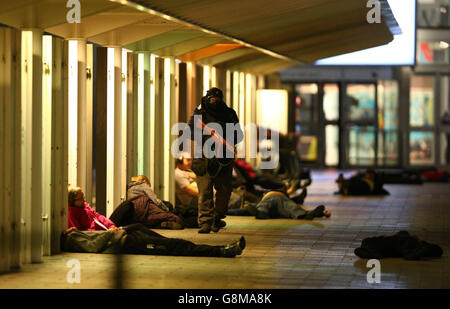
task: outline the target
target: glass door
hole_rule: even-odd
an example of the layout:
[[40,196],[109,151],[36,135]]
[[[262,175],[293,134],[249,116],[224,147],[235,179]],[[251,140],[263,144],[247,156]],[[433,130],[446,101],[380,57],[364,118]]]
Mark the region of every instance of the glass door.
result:
[[318,145],[319,107],[318,83],[302,83],[300,84],[296,84],[294,89],[295,107],[295,133],[300,136],[297,146],[301,161],[308,163],[317,163],[319,158],[318,153]]
[[354,84],[345,84],[345,96],[343,100],[343,121],[344,125],[343,132],[343,137],[344,145],[342,151],[345,157],[344,166],[374,166],[377,162],[377,155],[376,151],[378,143],[376,138],[378,129],[377,126],[377,107],[376,103],[377,99],[376,84],[371,83],[365,84]]
[[324,127],[325,153],[324,164],[327,166],[338,166],[340,157],[339,156],[339,108],[340,92],[339,85],[335,83],[327,83],[323,85],[323,92],[322,101],[323,111]]

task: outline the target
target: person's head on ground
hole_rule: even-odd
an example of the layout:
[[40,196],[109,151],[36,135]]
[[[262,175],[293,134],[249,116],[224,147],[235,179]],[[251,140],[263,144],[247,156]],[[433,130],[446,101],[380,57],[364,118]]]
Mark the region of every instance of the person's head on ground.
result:
[[189,153],[181,153],[177,159],[176,160],[176,167],[177,167],[182,170],[190,170],[192,165],[192,159]]
[[84,206],[85,198],[84,193],[80,187],[69,187],[68,190],[68,203],[73,206],[82,208]]

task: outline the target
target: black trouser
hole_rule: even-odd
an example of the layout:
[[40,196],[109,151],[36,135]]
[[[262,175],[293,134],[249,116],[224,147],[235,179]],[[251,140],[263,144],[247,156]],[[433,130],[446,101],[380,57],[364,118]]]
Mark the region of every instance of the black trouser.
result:
[[132,202],[130,201],[125,201],[119,205],[114,211],[111,215],[109,219],[117,226],[125,226],[133,223],[134,210],[134,206]]
[[121,249],[121,253],[132,254],[163,255],[174,256],[194,256],[215,257],[219,257],[223,256],[220,249],[224,246],[198,245],[186,240],[173,238],[168,238],[153,231],[140,224],[132,224],[123,228],[127,231],[125,242]]

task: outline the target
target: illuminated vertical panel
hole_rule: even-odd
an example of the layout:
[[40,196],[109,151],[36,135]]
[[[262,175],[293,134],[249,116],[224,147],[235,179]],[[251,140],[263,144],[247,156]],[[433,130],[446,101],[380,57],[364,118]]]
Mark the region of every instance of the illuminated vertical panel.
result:
[[73,186],[78,186],[77,175],[77,164],[78,142],[78,70],[78,42],[75,40],[69,40],[68,44],[69,48],[68,53],[68,104],[68,135],[69,133],[68,142],[68,183]]
[[164,58],[164,114],[163,119],[164,125],[163,132],[164,136],[163,157],[163,167],[165,172],[163,176],[163,182],[164,186],[163,195],[163,200],[174,201],[174,175],[173,171],[175,167],[173,158],[170,151],[171,147],[171,143],[174,139],[171,134],[171,128],[177,119],[176,111],[178,111],[175,93],[176,66],[174,58]]
[[52,62],[52,36],[48,35],[42,36],[43,41],[42,48],[43,63],[42,86],[42,146],[43,150],[42,163],[42,204],[43,210],[42,214],[43,222],[43,251],[44,255],[51,255],[51,234],[50,228],[52,223],[51,212],[51,171],[52,157],[51,153],[52,141]]
[[213,65],[211,68],[211,87],[217,87],[217,82],[216,69]]
[[150,177],[152,183],[155,184],[156,174],[155,168],[157,168],[155,159],[156,153],[156,120],[156,56],[152,54],[150,56],[150,118],[149,120],[151,125],[150,136],[150,145],[151,149],[150,162],[150,173],[149,177]]
[[[245,132],[248,137],[250,137],[253,132],[250,131],[254,128],[249,125],[255,122],[252,118],[252,114],[254,107],[253,103],[254,93],[254,84],[253,80],[254,76],[248,73],[245,76],[246,81],[245,96],[245,119],[240,119],[240,123],[241,123],[244,130],[244,123],[245,125]],[[251,153],[251,149],[256,149],[255,145],[251,144],[256,142],[250,138],[246,138],[245,141],[245,148],[246,158],[250,158],[255,157],[250,155]]]
[[21,107],[22,111],[21,120],[21,131],[22,135],[21,146],[22,155],[21,160],[22,169],[21,174],[22,237],[22,263],[39,262],[42,260],[42,34],[40,30],[36,29],[22,31],[22,63],[21,68],[22,72],[21,87]]
[[287,124],[288,114],[288,95],[286,90],[272,90],[267,89],[263,90],[257,90],[257,123],[261,126],[275,130],[282,134],[287,134],[288,130]]
[[86,147],[85,145],[86,153],[86,160],[85,167],[86,165],[85,195],[86,199],[89,203],[93,203],[93,196],[92,187],[93,181],[92,177],[93,161],[93,94],[94,96],[93,87],[93,44],[86,44],[86,87]]
[[232,79],[232,72],[228,70],[226,72],[226,81],[225,98],[226,102],[231,108],[231,97]]
[[239,118],[239,72],[235,71],[236,72],[232,72],[233,94],[232,92],[232,105],[231,107],[235,110]]
[[139,52],[138,59],[138,85],[137,94],[138,98],[137,107],[137,137],[138,135],[137,142],[137,174],[143,174],[143,156],[144,148],[143,150],[144,144],[144,54]]
[[121,203],[121,198],[125,193],[125,189],[121,187],[122,181],[122,111],[123,107],[122,96],[122,59],[123,55],[121,46],[113,48],[114,64],[113,76],[114,82],[114,93],[113,97],[114,105],[114,115],[112,127],[114,131],[113,146],[112,146],[114,155],[113,162],[113,174],[110,176],[113,180],[113,191],[112,193],[113,199],[107,210],[107,216],[111,215],[115,207]]
[[81,39],[77,41],[77,60],[78,72],[77,77],[78,81],[77,86],[77,103],[78,107],[77,140],[77,186],[81,187],[85,193],[86,191],[86,185],[87,171],[86,167],[87,157],[91,157],[93,155],[86,152],[87,139],[87,122],[86,97],[87,97],[86,90],[86,41]]
[[143,86],[144,84],[143,101],[144,110],[143,119],[143,170],[142,174],[148,177],[151,172],[150,161],[152,146],[150,143],[150,136],[152,129],[153,124],[149,122],[151,112],[150,103],[150,53],[146,52],[144,53],[143,70]]
[[202,96],[206,95],[206,91],[210,89],[210,67],[206,65],[204,66],[203,67],[203,85]]
[[22,58],[21,65],[21,133],[22,137],[21,142],[21,226],[21,263],[30,263],[31,261],[31,200],[31,166],[32,144],[31,127],[32,83],[32,31],[22,31],[22,47],[21,54]]
[[122,169],[121,178],[121,185],[120,183],[121,191],[121,199],[126,199],[127,169],[127,115],[127,100],[128,92],[127,94],[128,78],[128,61],[127,50],[123,49],[122,52],[122,94],[121,125],[121,165]]
[[[171,149],[168,146],[170,142],[170,108],[172,96],[171,93],[171,78],[172,62],[170,58],[165,58],[164,61],[164,117],[163,121],[164,125],[164,148],[163,146],[164,153],[163,157],[164,162],[163,167],[165,171],[170,171],[169,166],[170,155],[166,156],[166,149]],[[167,187],[169,180],[169,172],[165,172],[163,177],[164,189],[163,193],[164,195],[164,200],[169,200],[168,192]]]
[[[239,72],[238,79],[239,87],[239,95],[238,97],[239,103],[237,112],[240,123],[244,125],[246,124],[246,82],[245,73],[243,72]],[[237,145],[237,151],[240,153],[246,153],[246,148],[247,138],[244,142]]]
[[114,127],[115,105],[114,94],[115,96],[114,87],[115,77],[114,73],[115,67],[114,56],[114,48],[108,48],[107,51],[107,112],[106,110],[107,118],[107,162],[106,185],[106,201],[107,215],[110,215],[114,206],[113,204],[114,198],[114,163],[115,159],[114,146]]

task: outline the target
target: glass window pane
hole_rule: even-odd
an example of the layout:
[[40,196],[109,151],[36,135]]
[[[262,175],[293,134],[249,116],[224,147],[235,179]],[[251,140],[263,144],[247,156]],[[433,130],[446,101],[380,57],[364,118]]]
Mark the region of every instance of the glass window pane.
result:
[[373,120],[375,116],[375,85],[371,84],[348,84],[346,91],[346,98],[344,99],[345,109],[347,117],[351,120]]
[[443,132],[441,135],[441,164],[444,165],[450,165],[450,132]]
[[390,166],[397,165],[398,161],[398,133],[395,131],[381,131],[378,135],[378,164],[381,166]]
[[450,61],[450,51],[448,43],[448,39],[444,40],[435,40],[419,41],[417,51],[417,60],[419,64],[448,64]]
[[325,118],[326,120],[331,121],[338,120],[339,116],[339,88],[337,84],[325,84],[323,88],[324,92],[323,101],[323,106]]
[[297,144],[298,152],[302,161],[312,162],[317,160],[317,138],[316,136],[312,136],[302,135],[299,140],[299,143]]
[[359,165],[363,166],[368,165],[373,165],[375,162],[375,153],[374,149],[375,141],[375,134],[373,126],[353,126],[348,129],[349,144],[348,161],[351,165]]
[[378,84],[378,121],[380,130],[392,130],[398,128],[398,83],[395,81],[380,81]]
[[443,124],[448,125],[450,126],[450,80],[449,76],[441,76],[441,120]]
[[418,5],[417,22],[419,27],[434,28],[448,28],[450,25],[450,16],[449,12],[450,6],[450,0],[418,0]]
[[414,131],[410,133],[410,152],[409,156],[411,165],[427,165],[434,164],[434,134],[431,132],[426,132]]
[[325,129],[326,152],[325,160],[325,164],[328,166],[334,166],[338,165],[339,161],[339,127],[336,125],[327,125]]
[[430,76],[411,76],[410,101],[410,126],[430,126],[434,125],[434,77]]
[[[299,115],[299,122],[311,122],[315,121],[315,116],[314,109],[317,108],[318,96],[318,88],[317,84],[297,84],[295,88],[295,96],[296,112],[298,109]],[[297,111],[296,113],[296,119],[297,117]]]

